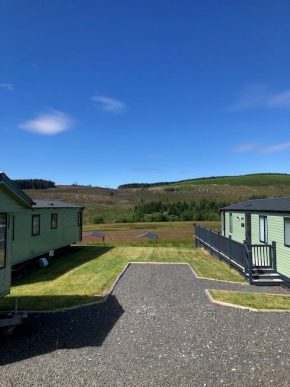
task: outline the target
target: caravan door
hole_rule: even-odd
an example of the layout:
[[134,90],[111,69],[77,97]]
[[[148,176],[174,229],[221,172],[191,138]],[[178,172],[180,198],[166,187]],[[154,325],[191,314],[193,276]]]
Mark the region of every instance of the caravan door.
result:
[[245,230],[246,242],[249,244],[251,244],[251,215],[250,213],[246,213],[245,216]]

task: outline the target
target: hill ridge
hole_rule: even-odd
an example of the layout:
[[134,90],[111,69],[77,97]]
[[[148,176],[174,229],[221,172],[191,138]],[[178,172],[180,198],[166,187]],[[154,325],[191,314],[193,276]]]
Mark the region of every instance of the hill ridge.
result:
[[[233,179],[239,180],[245,178],[258,178],[263,178],[268,177],[268,180],[272,178],[278,178],[285,177],[289,178],[289,181],[284,181],[281,179],[280,184],[285,185],[283,184],[290,185],[290,178],[290,174],[284,173],[262,172],[264,173],[256,173],[237,175],[227,175],[215,176],[201,177],[190,179],[186,179],[175,181],[170,182],[164,181],[166,182],[144,183],[129,183],[118,186],[118,189],[135,188],[147,188],[161,186],[167,186],[181,184],[197,184],[200,182],[203,184],[210,184],[212,180],[214,185],[218,180],[223,179],[226,183],[227,179],[229,185]],[[251,185],[263,185],[261,181],[253,181]],[[233,185],[244,185],[239,181],[238,181]],[[269,185],[268,182],[264,179],[264,185]],[[272,182],[277,183],[276,180]]]

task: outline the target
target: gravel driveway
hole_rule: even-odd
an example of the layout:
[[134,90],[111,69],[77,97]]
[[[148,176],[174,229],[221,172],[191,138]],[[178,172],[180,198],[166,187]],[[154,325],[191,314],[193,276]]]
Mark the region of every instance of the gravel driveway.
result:
[[[205,288],[217,288],[245,289],[246,286],[196,279],[187,265],[133,265],[129,266],[107,303],[82,308],[77,310],[44,315],[32,315],[13,337],[0,339],[1,354],[0,363],[0,384],[7,386],[77,385],[118,386],[254,386],[260,385],[290,386],[290,313],[259,313],[211,304],[205,294]],[[245,290],[253,290],[248,285]]]

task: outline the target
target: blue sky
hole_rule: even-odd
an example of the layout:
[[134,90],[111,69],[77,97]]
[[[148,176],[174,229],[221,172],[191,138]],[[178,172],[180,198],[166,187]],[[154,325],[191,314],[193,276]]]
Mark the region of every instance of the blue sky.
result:
[[289,172],[290,156],[290,1],[244,0],[238,1],[134,0],[64,0],[60,1],[2,0],[0,4],[0,133],[1,139],[0,168],[12,178],[38,177],[51,179],[59,183],[74,183],[114,187],[122,183],[182,180],[195,177],[260,172]]

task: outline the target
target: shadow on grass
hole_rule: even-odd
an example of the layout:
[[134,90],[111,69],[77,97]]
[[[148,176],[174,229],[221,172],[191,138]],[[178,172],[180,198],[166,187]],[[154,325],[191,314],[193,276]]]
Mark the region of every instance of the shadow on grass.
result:
[[41,355],[50,353],[60,349],[74,349],[88,347],[101,346],[104,341],[118,320],[124,312],[122,307],[115,296],[110,296],[106,302],[97,305],[93,305],[74,310],[62,312],[43,314],[34,314],[29,316],[22,325],[18,327],[13,335],[7,337],[0,335],[0,345],[1,349],[0,366],[13,363]]
[[41,269],[38,267],[34,269],[32,273],[19,280],[14,280],[16,281],[12,283],[14,287],[22,285],[48,281],[53,280],[61,276],[79,266],[99,257],[112,249],[111,246],[74,246],[70,248],[71,253],[67,255],[61,256],[52,260],[47,268]]
[[72,307],[100,301],[105,298],[101,296],[63,295],[41,295],[39,296],[23,296],[15,297],[11,296],[0,298],[0,311],[13,311],[15,308],[15,304],[17,298],[18,301],[18,310],[23,311],[47,311],[60,309]]

